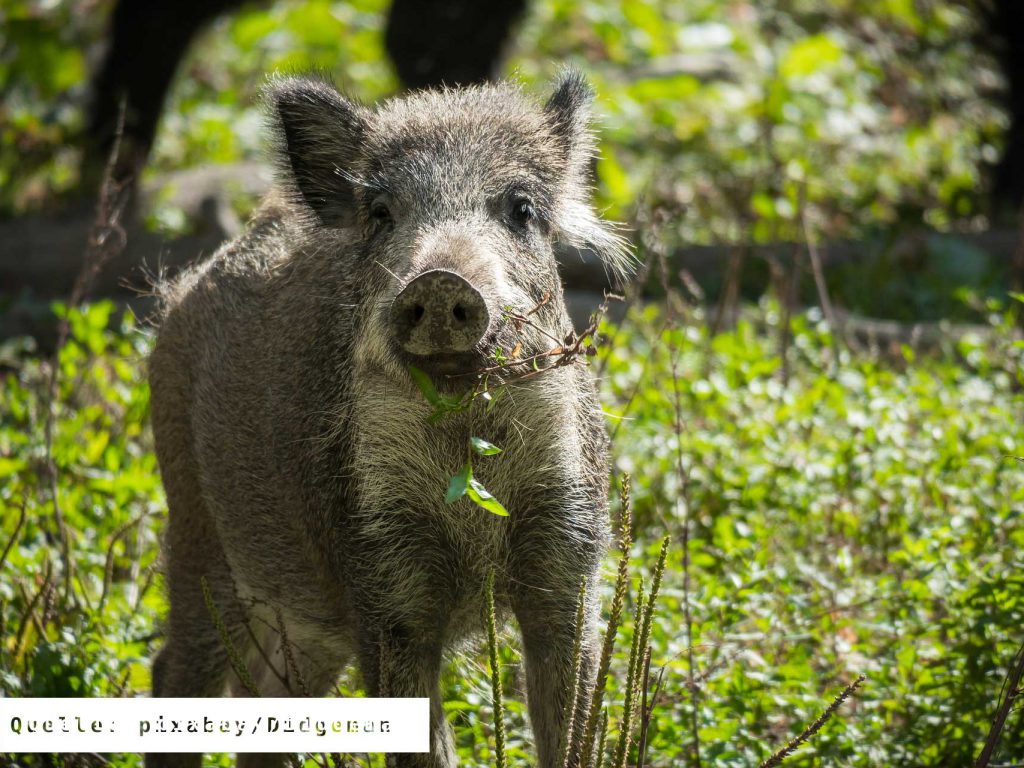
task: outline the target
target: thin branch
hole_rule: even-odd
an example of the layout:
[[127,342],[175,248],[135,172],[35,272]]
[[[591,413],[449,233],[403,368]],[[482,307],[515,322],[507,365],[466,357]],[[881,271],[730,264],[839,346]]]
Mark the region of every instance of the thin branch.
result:
[[128,532],[141,523],[146,516],[145,511],[139,516],[118,528],[113,534],[107,549],[104,570],[104,576],[101,594],[97,609],[98,611],[102,609],[108,596],[112,582],[114,561],[114,548],[117,542]]
[[834,374],[839,364],[841,329],[837,322],[836,314],[833,308],[824,274],[821,256],[817,245],[811,234],[806,204],[802,202],[801,209],[801,221],[806,242],[813,275],[824,315],[829,325],[833,352],[832,369]]
[[0,557],[0,570],[2,570],[9,553],[18,539],[21,530],[26,518],[26,501],[22,499],[19,512],[19,517],[11,536]]
[[734,315],[739,296],[739,287],[747,250],[745,246],[734,246],[731,250],[724,286],[718,300],[713,318],[708,333],[708,338],[712,339],[722,330],[728,309],[729,315]]
[[19,626],[14,645],[13,658],[17,659],[23,651],[22,645],[29,623],[34,624],[37,632],[41,638],[45,636],[45,629],[35,614],[35,608],[39,601],[51,589],[52,567],[51,562],[48,557],[45,562],[43,578],[43,583],[33,597],[29,600],[27,590],[19,583],[23,598],[26,602],[26,607],[21,616]]
[[1018,650],[1014,658],[1011,669],[1004,680],[1000,695],[1000,702],[985,743],[983,748],[975,764],[975,768],[987,768],[997,745],[1002,731],[1015,699],[1022,693],[1021,680],[1024,675],[1024,644]]
[[114,182],[114,173],[122,141],[126,103],[122,100],[113,144],[104,171],[94,222],[89,236],[82,266],[76,278],[64,315],[60,320],[57,341],[50,363],[46,394],[46,418],[44,424],[45,462],[53,511],[53,517],[59,539],[63,571],[65,598],[77,605],[77,600],[72,586],[73,564],[70,549],[70,537],[60,504],[58,488],[58,471],[53,452],[54,433],[59,407],[60,355],[69,335],[68,313],[80,306],[86,297],[91,281],[109,259],[122,251],[126,243],[125,231],[121,224],[121,217],[127,202],[125,190],[129,187],[129,178]]
[[637,768],[644,768],[650,724],[660,691],[666,667],[661,666],[654,689],[649,698],[650,667],[651,651],[649,645],[645,656],[641,711],[641,723],[637,746]]
[[292,646],[288,636],[283,614],[280,609],[276,609],[275,613],[281,640],[282,647],[282,651],[285,661],[285,676],[288,677],[288,670],[294,670],[296,681],[303,696],[311,698],[311,694],[300,668],[295,659]]
[[683,435],[685,428],[682,412],[682,399],[678,366],[678,351],[671,353],[671,369],[674,404],[674,430],[676,441],[676,470],[680,487],[678,493],[682,528],[683,578],[683,596],[684,618],[687,640],[687,686],[690,696],[690,728],[692,745],[696,767],[700,768],[701,762],[698,711],[699,706],[698,687],[696,683],[693,634],[693,620],[691,608],[691,573],[690,550],[691,526],[691,507],[689,499],[689,471],[685,466],[683,460]]
[[[252,628],[250,623],[246,621],[244,626],[249,637],[254,646],[267,667],[288,693],[292,695],[291,685],[287,677],[280,672],[270,658],[262,644]],[[286,673],[287,671],[287,659],[286,661]]]

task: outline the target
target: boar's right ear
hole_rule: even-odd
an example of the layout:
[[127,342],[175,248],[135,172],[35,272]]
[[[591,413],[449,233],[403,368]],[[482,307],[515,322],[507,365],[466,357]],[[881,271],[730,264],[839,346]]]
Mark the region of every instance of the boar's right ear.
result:
[[308,206],[325,226],[344,227],[353,223],[355,207],[353,166],[369,117],[369,110],[342,97],[333,86],[322,80],[306,77],[283,77],[274,79],[263,89],[263,98],[275,127],[279,172],[298,200]]

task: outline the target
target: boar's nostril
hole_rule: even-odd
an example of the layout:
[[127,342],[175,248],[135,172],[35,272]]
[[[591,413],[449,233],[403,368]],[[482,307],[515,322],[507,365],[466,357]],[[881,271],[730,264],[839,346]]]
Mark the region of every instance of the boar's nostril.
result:
[[420,275],[408,283],[395,299],[391,308],[390,321],[392,332],[403,349],[415,355],[435,355],[468,352],[478,344],[489,327],[489,315],[484,298],[476,288],[458,274],[444,270],[433,270]]

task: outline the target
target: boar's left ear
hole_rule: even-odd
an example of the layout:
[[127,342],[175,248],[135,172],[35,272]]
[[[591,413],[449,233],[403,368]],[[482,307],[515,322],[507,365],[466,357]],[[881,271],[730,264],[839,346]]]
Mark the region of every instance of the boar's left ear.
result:
[[370,114],[367,109],[346,99],[327,81],[310,77],[280,77],[272,80],[263,90],[263,98],[275,128],[279,173],[286,188],[290,189],[299,203],[304,203],[324,226],[341,227],[350,225],[354,219],[355,206],[353,165],[358,155]]
[[635,271],[636,261],[629,243],[618,231],[616,225],[599,217],[590,203],[590,164],[597,152],[594,136],[590,128],[590,106],[594,97],[593,89],[578,71],[569,68],[561,76],[554,92],[545,105],[544,110],[554,139],[558,141],[565,166],[561,189],[556,196],[555,225],[561,240],[574,248],[592,251],[598,255],[615,281],[622,283]]

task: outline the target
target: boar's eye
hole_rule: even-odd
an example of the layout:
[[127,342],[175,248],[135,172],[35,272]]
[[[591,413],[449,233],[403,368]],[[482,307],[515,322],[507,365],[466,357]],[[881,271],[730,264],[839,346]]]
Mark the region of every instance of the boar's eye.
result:
[[522,197],[518,197],[513,200],[511,215],[512,220],[517,224],[524,227],[528,225],[536,219],[536,213],[533,204],[529,199]]
[[371,203],[369,211],[370,219],[374,226],[378,228],[383,228],[388,226],[393,222],[391,211],[385,202],[380,199],[376,199]]

